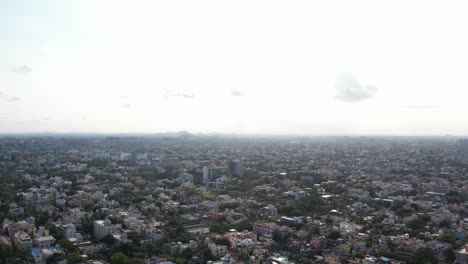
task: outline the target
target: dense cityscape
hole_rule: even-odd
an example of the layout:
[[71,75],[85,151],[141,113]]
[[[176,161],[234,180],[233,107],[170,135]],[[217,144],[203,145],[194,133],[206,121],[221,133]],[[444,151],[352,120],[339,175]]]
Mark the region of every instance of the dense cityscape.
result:
[[192,0],[165,1],[147,0],[0,0],[0,264],[438,264],[468,264],[468,33],[468,1],[376,1]]
[[213,264],[254,263],[468,263],[468,140],[452,137],[297,137],[203,135],[180,132],[152,135],[40,135],[4,136],[0,138],[0,262],[5,263],[138,263],[157,264],[209,263]]

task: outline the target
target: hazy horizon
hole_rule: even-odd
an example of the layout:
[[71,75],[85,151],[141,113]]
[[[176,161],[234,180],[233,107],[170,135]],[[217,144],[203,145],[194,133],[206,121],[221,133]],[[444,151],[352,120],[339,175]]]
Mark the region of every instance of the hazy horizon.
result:
[[35,136],[41,137],[46,136],[94,136],[98,137],[105,136],[113,136],[120,137],[131,136],[140,137],[138,136],[146,137],[159,136],[157,137],[172,136],[177,136],[183,133],[187,133],[192,136],[209,137],[213,136],[216,137],[238,137],[242,138],[269,137],[289,137],[293,138],[297,137],[320,138],[329,138],[342,137],[357,138],[361,137],[378,138],[392,137],[397,138],[459,138],[461,139],[468,138],[468,135],[442,134],[340,134],[336,133],[322,134],[280,133],[247,133],[213,132],[202,132],[180,131],[145,132],[85,132],[87,131],[75,132],[71,131],[67,132],[38,131],[36,132],[0,132],[0,137],[9,136],[18,136],[22,137]]
[[204,133],[290,135],[342,135],[467,136],[468,132],[466,99],[468,95],[466,72],[468,68],[468,37],[463,33],[468,22],[464,1],[395,1],[387,2],[365,1],[340,2],[280,1],[182,1],[174,2],[138,1],[46,1],[3,1],[0,6],[0,134],[25,133],[95,133],[114,134],[163,133],[169,131],[189,131],[193,133]]

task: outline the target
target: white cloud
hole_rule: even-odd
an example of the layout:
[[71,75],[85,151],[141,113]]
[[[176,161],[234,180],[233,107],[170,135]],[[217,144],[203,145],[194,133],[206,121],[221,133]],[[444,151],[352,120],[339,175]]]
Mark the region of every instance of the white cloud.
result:
[[344,72],[337,75],[335,82],[335,86],[336,92],[335,99],[346,102],[357,102],[366,100],[372,98],[376,94],[377,90],[376,86],[370,85],[365,85],[361,84],[357,78],[352,73],[348,72]]
[[195,99],[195,94],[191,92],[187,91],[178,91],[166,89],[165,92],[164,97],[165,99],[176,98],[193,99]]
[[237,89],[232,89],[231,92],[231,96],[244,96],[243,92],[241,90]]
[[0,91],[0,100],[8,102],[16,102],[21,101],[21,98],[17,96],[12,96]]
[[420,110],[430,110],[439,108],[439,106],[437,105],[404,105],[403,107],[407,109]]
[[32,69],[27,65],[19,65],[21,66],[17,66],[11,67],[11,71],[12,71],[19,74],[28,74],[32,72]]

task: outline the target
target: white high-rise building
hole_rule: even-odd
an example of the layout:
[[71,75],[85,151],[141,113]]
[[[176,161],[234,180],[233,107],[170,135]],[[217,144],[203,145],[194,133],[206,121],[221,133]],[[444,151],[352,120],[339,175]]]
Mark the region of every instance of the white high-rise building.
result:
[[100,239],[108,235],[112,235],[113,234],[115,230],[115,226],[107,219],[108,220],[98,220],[94,221],[93,226],[93,234],[95,238]]
[[203,169],[203,182],[210,182],[215,181],[219,178],[226,175],[227,168],[225,167],[216,167],[204,166]]
[[204,166],[203,169],[203,182],[208,182],[209,180],[209,168],[208,166]]

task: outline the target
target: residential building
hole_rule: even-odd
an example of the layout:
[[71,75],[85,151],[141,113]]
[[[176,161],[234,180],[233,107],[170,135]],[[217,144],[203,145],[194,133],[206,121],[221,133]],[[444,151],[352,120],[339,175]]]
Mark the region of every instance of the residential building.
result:
[[99,239],[101,239],[106,236],[109,235],[113,234],[115,230],[115,226],[110,222],[111,221],[107,219],[105,220],[98,220],[94,221],[93,226],[93,234],[94,238]]

